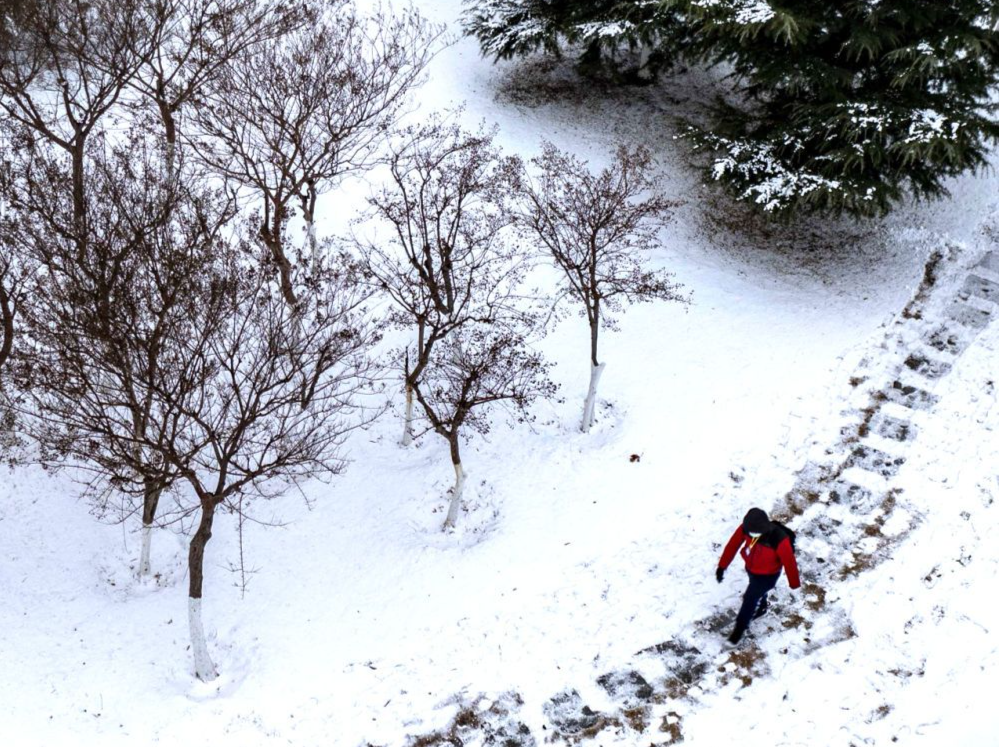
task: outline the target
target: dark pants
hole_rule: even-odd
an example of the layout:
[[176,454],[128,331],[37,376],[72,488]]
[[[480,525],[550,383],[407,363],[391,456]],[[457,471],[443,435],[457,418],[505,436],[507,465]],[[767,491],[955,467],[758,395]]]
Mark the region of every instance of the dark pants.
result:
[[756,574],[748,572],[749,583],[743,597],[743,603],[737,616],[736,627],[746,630],[754,614],[762,603],[766,603],[767,593],[774,588],[781,574],[780,570],[778,573],[768,575]]

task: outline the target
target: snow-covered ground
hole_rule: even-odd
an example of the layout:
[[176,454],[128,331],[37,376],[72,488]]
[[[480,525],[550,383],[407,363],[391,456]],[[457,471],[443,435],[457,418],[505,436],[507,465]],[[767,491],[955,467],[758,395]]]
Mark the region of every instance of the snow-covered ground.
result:
[[[802,467],[837,449],[840,426],[864,408],[865,384],[848,385],[855,374],[875,383],[925,330],[898,316],[919,286],[931,251],[947,250],[927,313],[940,311],[981,255],[996,247],[997,173],[958,180],[948,201],[902,208],[877,227],[742,228],[740,214],[700,186],[666,118],[670,94],[646,89],[609,99],[555,85],[543,102],[513,95],[522,67],[482,60],[473,41],[462,39],[435,58],[416,114],[466,102],[465,121],[499,123],[502,146],[530,158],[544,137],[598,164],[619,140],[648,143],[656,151],[673,197],[682,201],[654,259],[692,292],[692,304],[635,306],[622,317],[622,331],[605,334],[599,423],[586,437],[576,430],[588,373],[586,324],[571,315],[544,341],[565,401],[537,405],[534,424],[496,429],[466,447],[467,507],[454,534],[439,532],[452,475],[445,443],[432,433],[408,451],[397,445],[401,422],[389,414],[349,442],[351,468],[333,483],[308,485],[305,497],[293,494],[252,507],[255,518],[282,526],[247,525],[243,539],[253,573],[244,595],[230,566],[238,557],[235,517],[221,516],[207,551],[204,615],[220,679],[204,684],[193,677],[186,625],[186,538],[179,527],[157,530],[153,543],[154,582],[136,582],[139,523],[111,526],[94,521],[68,474],[50,475],[26,466],[0,476],[0,745],[399,745],[448,726],[460,709],[518,695],[517,717],[541,744],[549,733],[552,696],[572,690],[597,711],[614,707],[595,680],[607,672],[641,669],[653,685],[656,674],[635,651],[689,635],[701,620],[735,609],[742,589],[736,572],[718,586],[713,578],[719,547],[751,504],[779,512]],[[880,562],[824,588],[852,632],[819,645],[787,648],[794,630],[753,638],[769,664],[751,683],[721,677],[664,706],[683,727],[684,744],[715,745],[758,734],[774,745],[998,744],[1000,724],[990,693],[998,662],[992,595],[996,588],[998,330],[995,312],[932,390],[939,401],[921,414],[893,487],[902,491],[882,534],[895,538]],[[870,538],[808,532],[818,505],[800,515],[799,561],[805,575]],[[645,745],[670,741],[658,720],[644,728],[607,728],[594,739],[597,744]],[[326,198],[329,230],[342,230],[369,187],[358,182]],[[422,1],[426,14],[455,28],[459,3]],[[778,598],[788,618],[808,600],[781,581]],[[726,669],[726,650],[703,652]]]

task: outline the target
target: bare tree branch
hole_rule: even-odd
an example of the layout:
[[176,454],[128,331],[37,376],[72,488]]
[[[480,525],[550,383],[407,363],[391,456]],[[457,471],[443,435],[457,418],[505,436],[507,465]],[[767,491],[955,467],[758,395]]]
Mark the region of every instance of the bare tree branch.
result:
[[[258,194],[263,204],[258,230],[273,265],[277,268],[286,300],[294,306],[302,289],[294,287],[293,268],[313,262],[316,253],[315,212],[317,198],[347,175],[369,167],[389,128],[395,123],[407,100],[407,95],[421,77],[440,32],[411,9],[395,16],[380,8],[364,16],[347,0],[311,0],[306,6],[308,22],[279,39],[249,46],[231,58],[207,83],[206,98],[193,114],[198,136],[191,140],[200,157],[214,171]],[[297,205],[301,210],[308,234],[306,250],[297,255],[288,245],[285,228]]]
[[147,4],[139,0],[91,0],[87,3],[68,0],[32,0],[25,3],[17,19],[17,44],[0,48],[0,110],[34,137],[39,137],[65,151],[71,159],[75,229],[79,235],[85,230],[84,157],[88,139],[100,121],[117,102],[122,91],[139,68],[154,53],[162,30],[156,25],[157,15],[145,13]]
[[155,106],[161,124],[166,145],[168,172],[172,173],[179,137],[181,111],[188,105],[197,105],[209,83],[216,79],[222,67],[236,56],[257,45],[271,44],[297,26],[305,23],[308,17],[300,4],[263,0],[163,0],[148,5],[148,12],[156,18],[156,26],[162,29],[161,38],[152,55],[143,56],[142,65],[128,83]]

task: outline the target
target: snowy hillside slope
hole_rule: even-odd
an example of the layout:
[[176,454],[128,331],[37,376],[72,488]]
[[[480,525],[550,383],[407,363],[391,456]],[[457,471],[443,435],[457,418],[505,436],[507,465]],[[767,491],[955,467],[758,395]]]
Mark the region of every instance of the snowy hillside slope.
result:
[[[551,93],[538,101],[510,95],[524,68],[481,60],[474,43],[463,39],[437,56],[415,115],[466,101],[465,121],[498,122],[503,147],[530,158],[544,137],[598,164],[620,138],[654,147],[679,208],[654,259],[693,292],[692,306],[637,306],[623,316],[621,332],[608,334],[598,424],[588,437],[575,430],[587,376],[585,323],[571,315],[544,341],[565,401],[536,405],[536,423],[508,429],[501,416],[488,439],[474,438],[467,450],[468,494],[457,532],[439,532],[452,475],[443,442],[431,433],[409,451],[397,446],[401,423],[390,414],[349,442],[351,465],[344,477],[297,494],[251,507],[254,518],[281,526],[247,525],[244,540],[252,573],[244,596],[230,567],[239,557],[234,517],[221,516],[207,553],[205,619],[220,679],[208,685],[194,679],[187,645],[184,527],[157,530],[153,546],[155,581],[137,583],[138,521],[110,527],[94,521],[67,472],[52,476],[26,466],[0,477],[0,745],[40,745],[405,745],[459,734],[464,743],[543,743],[556,732],[587,738],[570,723],[585,707],[604,718],[591,744],[720,744],[746,732],[765,733],[773,745],[996,744],[1000,719],[985,700],[998,665],[991,599],[996,583],[997,412],[998,336],[995,306],[979,298],[968,303],[992,314],[982,327],[965,325],[947,312],[981,257],[996,246],[997,174],[957,180],[950,201],[904,207],[875,229],[836,225],[767,229],[751,226],[698,183],[665,119],[675,92],[590,97],[558,67],[550,71]],[[720,546],[751,504],[786,515],[799,533],[802,576],[824,594],[778,590],[779,611],[753,628],[744,659],[733,660],[721,637],[742,592],[735,572],[718,586],[713,574]],[[868,486],[896,500],[854,512],[810,489],[865,444],[906,457],[890,480]],[[909,419],[914,437],[895,442],[891,425],[905,413],[872,397],[916,382],[906,361],[915,350],[951,363],[947,374],[920,384],[936,400]],[[326,230],[341,232],[370,187],[356,181],[326,201]],[[901,315],[920,287],[926,261],[940,249],[939,278],[921,303],[922,319]],[[957,355],[927,349],[935,322],[964,334]],[[459,2],[417,3],[453,29]],[[867,480],[857,462],[844,469],[844,479]],[[678,83],[697,94],[697,78]]]

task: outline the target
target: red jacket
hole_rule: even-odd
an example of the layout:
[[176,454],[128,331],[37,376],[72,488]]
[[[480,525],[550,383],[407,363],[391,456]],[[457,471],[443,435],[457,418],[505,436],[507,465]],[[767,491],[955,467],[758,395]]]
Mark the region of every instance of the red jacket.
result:
[[739,551],[744,560],[747,571],[755,574],[768,575],[779,573],[783,567],[787,576],[790,588],[795,589],[801,586],[796,562],[790,540],[787,534],[778,527],[755,539],[745,533],[741,524],[736,530],[724,549],[719,562],[719,569],[726,569]]

